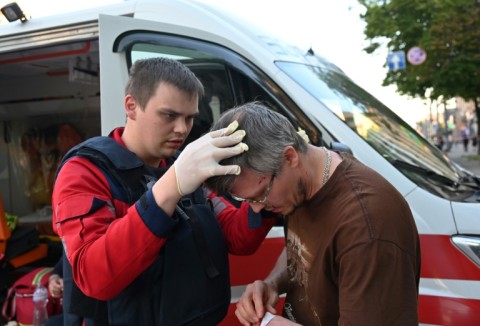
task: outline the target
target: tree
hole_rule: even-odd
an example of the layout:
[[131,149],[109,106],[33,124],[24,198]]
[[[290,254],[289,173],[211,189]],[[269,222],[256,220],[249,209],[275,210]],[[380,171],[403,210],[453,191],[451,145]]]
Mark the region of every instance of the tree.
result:
[[[480,121],[480,0],[358,0],[366,9],[365,13],[360,16],[366,23],[364,34],[371,44],[363,50],[371,54],[382,46],[386,46],[390,52],[403,50],[406,54],[411,47],[418,46],[425,50],[427,57],[426,61],[419,65],[408,65],[406,69],[388,72],[383,82],[384,86],[395,84],[400,94],[432,100],[453,98],[458,96],[474,102],[478,125]],[[480,139],[480,128],[477,128],[477,139]],[[480,155],[480,145],[476,148]]]

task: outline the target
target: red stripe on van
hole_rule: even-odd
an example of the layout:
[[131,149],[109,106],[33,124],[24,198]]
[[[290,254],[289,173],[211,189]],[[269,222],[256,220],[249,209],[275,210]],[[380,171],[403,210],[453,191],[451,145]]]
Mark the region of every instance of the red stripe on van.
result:
[[266,238],[260,247],[254,255],[246,256],[238,256],[230,255],[229,259],[231,280],[231,286],[246,285],[256,280],[263,279],[268,275],[274,266],[284,246],[284,238],[279,237],[277,238]]
[[71,56],[75,55],[88,53],[90,51],[91,47],[90,41],[86,41],[84,46],[79,49],[63,51],[41,54],[29,56],[17,56],[13,58],[2,60],[0,60],[0,65],[5,64],[17,63],[22,62],[31,62],[37,60],[43,59],[47,59],[59,57]]
[[459,325],[464,326],[476,326],[480,325],[480,300],[452,298],[447,297],[427,296],[419,296],[419,309],[420,323],[450,326],[448,325],[455,326]]
[[480,268],[463,254],[451,241],[450,236],[446,235],[420,235],[421,249],[422,253],[421,272],[421,277],[426,278],[454,279],[465,280],[480,280]]

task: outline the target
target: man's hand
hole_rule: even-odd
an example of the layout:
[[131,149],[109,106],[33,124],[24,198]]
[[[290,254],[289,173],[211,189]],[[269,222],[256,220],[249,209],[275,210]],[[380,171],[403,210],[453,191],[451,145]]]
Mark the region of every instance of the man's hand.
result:
[[63,280],[60,276],[56,274],[52,274],[49,278],[48,286],[48,290],[51,296],[55,298],[59,298],[63,296]]
[[235,131],[239,123],[235,121],[226,128],[211,132],[203,136],[186,146],[174,164],[178,191],[181,196],[188,194],[194,191],[207,179],[213,176],[232,174],[240,175],[240,167],[236,165],[228,166],[220,165],[219,162],[225,159],[242,153],[248,149],[247,145],[241,142],[245,135],[245,130],[239,130]]
[[279,298],[277,290],[274,286],[266,282],[258,280],[248,285],[245,290],[236,306],[237,308],[235,313],[241,324],[246,326],[255,325],[260,325],[261,320],[267,311],[273,314],[276,314],[275,304],[277,303]]

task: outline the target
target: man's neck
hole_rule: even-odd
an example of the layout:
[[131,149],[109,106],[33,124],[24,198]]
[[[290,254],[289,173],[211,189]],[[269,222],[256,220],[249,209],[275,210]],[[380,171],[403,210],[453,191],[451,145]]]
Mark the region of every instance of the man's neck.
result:
[[322,187],[322,182],[324,174],[326,163],[326,155],[325,150],[321,147],[317,147],[312,145],[308,145],[308,149],[303,162],[304,174],[304,181],[306,188],[306,200],[311,199]]
[[326,183],[330,179],[338,165],[343,161],[342,157],[336,152],[328,150],[331,156],[331,160],[328,169],[326,169],[328,158],[326,152],[326,148],[310,145],[305,156],[304,165],[305,173],[304,171],[306,189],[307,189],[306,199],[308,200],[314,196],[322,187],[323,180],[325,175]]

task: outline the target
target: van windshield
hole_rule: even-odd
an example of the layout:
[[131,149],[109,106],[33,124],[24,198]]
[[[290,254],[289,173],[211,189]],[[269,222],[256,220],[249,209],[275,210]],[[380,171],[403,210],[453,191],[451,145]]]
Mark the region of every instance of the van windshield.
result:
[[378,100],[357,85],[345,75],[339,71],[330,69],[326,66],[311,65],[281,61],[277,61],[277,66],[299,84],[320,102],[333,112],[386,159],[397,167],[408,177],[421,186],[431,189],[431,183],[442,182],[453,191],[460,179],[460,172],[442,152]]

